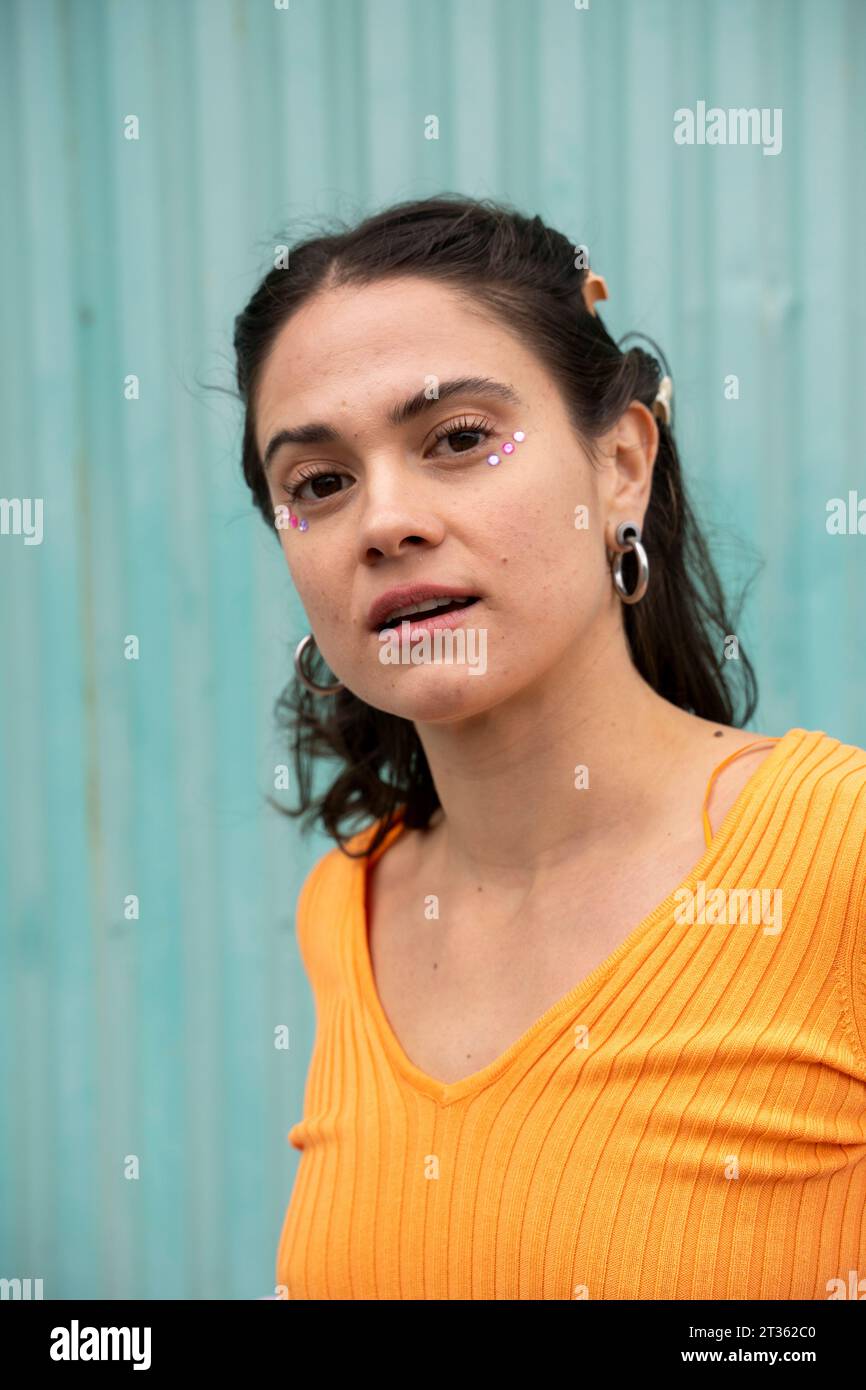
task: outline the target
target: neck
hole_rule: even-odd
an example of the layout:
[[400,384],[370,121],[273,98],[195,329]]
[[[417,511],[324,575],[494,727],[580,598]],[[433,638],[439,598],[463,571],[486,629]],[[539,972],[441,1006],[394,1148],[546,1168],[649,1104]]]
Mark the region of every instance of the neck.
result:
[[[711,744],[716,726],[683,711],[658,695],[636,671],[623,638],[583,665],[573,656],[531,688],[488,711],[461,722],[417,725],[441,804],[430,826],[445,867],[458,880],[514,870],[516,874],[555,867],[558,861],[593,848],[622,844],[624,851],[641,842],[650,827],[667,822],[675,764],[702,738]],[[575,769],[586,768],[588,787],[580,791],[575,785]],[[718,759],[724,757],[724,743],[715,742]],[[700,805],[694,813],[700,830]]]

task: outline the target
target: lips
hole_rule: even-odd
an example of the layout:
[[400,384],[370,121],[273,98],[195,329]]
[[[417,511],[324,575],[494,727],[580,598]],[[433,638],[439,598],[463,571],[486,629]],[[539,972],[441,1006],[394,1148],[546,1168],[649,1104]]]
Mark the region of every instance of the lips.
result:
[[[470,589],[443,584],[419,583],[390,589],[378,597],[371,606],[368,616],[369,627],[373,631],[381,630],[386,623],[392,622],[396,624],[401,621],[401,610],[413,608],[417,605],[428,605],[439,599],[443,605],[460,600],[476,600],[480,597]],[[421,612],[405,615],[420,621],[426,616]],[[436,611],[431,607],[428,611],[432,614]]]

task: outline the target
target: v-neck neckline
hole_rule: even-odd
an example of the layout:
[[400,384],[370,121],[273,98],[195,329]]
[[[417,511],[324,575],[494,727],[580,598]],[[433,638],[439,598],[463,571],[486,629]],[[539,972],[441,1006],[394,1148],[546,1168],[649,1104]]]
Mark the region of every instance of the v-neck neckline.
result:
[[[692,891],[732,837],[747,805],[754,800],[792,747],[803,739],[825,737],[822,732],[793,728],[775,739],[772,749],[746,781],[697,863],[673,890],[637,924],[611,953],[550,1007],[499,1056],[472,1074],[453,1082],[443,1082],[427,1074],[408,1057],[390,1023],[378,993],[370,951],[367,900],[369,870],[405,829],[402,810],[372,857],[364,856],[355,861],[351,908],[351,934],[356,956],[362,993],[394,1069],[417,1091],[445,1106],[478,1093],[495,1081],[547,1026],[605,980],[652,929],[676,906],[683,890]],[[705,806],[716,775],[727,762],[727,757],[712,770],[704,801]],[[752,744],[771,741],[758,738]],[[745,752],[749,744],[735,752]]]

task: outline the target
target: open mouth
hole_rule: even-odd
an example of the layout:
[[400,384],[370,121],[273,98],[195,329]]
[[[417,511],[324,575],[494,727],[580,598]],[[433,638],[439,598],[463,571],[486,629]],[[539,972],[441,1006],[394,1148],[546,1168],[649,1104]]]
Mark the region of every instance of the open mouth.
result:
[[458,598],[437,600],[433,599],[407,606],[391,615],[387,620],[378,626],[377,631],[381,632],[393,628],[398,628],[404,621],[411,620],[417,621],[440,616],[471,606],[479,600],[477,596]]

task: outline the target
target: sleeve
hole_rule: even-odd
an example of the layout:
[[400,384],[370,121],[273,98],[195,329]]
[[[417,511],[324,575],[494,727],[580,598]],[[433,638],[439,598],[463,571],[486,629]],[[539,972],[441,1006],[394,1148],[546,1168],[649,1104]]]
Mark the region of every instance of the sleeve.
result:
[[854,1010],[862,1060],[866,1070],[866,833],[864,833],[858,863],[858,881],[859,898],[858,931],[855,975],[853,991],[854,997]]
[[845,1001],[847,1030],[851,1044],[860,1065],[862,1075],[866,1080],[866,779],[851,819],[851,845],[850,854],[852,869],[845,912],[844,942],[842,954],[842,985]]
[[323,883],[333,859],[334,853],[340,851],[330,850],[325,853],[313,866],[306,875],[298,894],[295,911],[295,931],[299,952],[309,980],[311,978],[312,966],[312,930],[316,915],[316,906]]
[[[322,951],[328,946],[314,931],[315,922],[322,919],[322,894],[326,891],[325,882],[334,851],[329,851],[318,860],[306,874],[297,897],[295,912],[295,933],[299,951],[312,996],[316,999],[317,979],[320,979]],[[304,1150],[307,1133],[307,1120],[303,1118],[294,1124],[286,1137],[295,1149]],[[310,1083],[308,1070],[304,1099],[304,1116],[307,1109],[307,1089]]]

